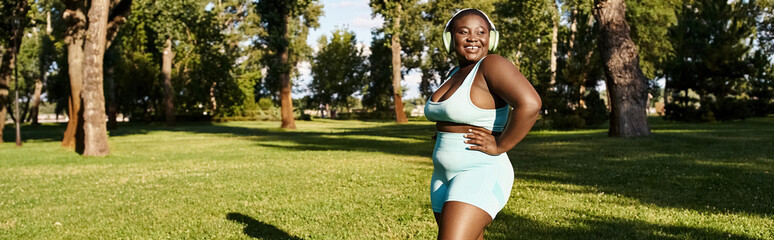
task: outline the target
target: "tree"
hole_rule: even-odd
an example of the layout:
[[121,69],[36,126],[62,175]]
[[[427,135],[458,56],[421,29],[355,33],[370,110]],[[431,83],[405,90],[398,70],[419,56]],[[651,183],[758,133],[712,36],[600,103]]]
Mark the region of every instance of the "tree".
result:
[[282,128],[295,129],[291,92],[292,88],[291,73],[295,71],[295,67],[298,62],[309,57],[310,49],[305,43],[309,28],[316,28],[320,25],[316,22],[322,13],[322,7],[317,0],[295,0],[287,1],[259,0],[254,7],[260,18],[261,24],[265,32],[261,35],[259,44],[265,45],[267,52],[264,56],[265,62],[269,69],[265,81],[275,87],[271,88],[272,92],[278,91],[281,107]]
[[373,35],[370,49],[372,54],[368,56],[368,66],[369,80],[364,88],[364,94],[362,99],[362,103],[364,107],[370,108],[378,112],[387,112],[390,108],[392,104],[390,100],[393,95],[392,78],[391,50],[387,44],[387,40],[384,35],[378,32],[373,32]]
[[109,154],[109,149],[107,136],[104,92],[103,87],[103,61],[107,40],[107,32],[108,16],[110,4],[109,0],[92,0],[88,15],[89,23],[84,48],[84,78],[82,94],[84,106],[84,156],[104,156]]
[[403,110],[401,82],[402,76],[401,71],[402,67],[401,60],[401,19],[405,19],[404,5],[408,6],[414,4],[416,1],[408,0],[371,0],[370,5],[373,10],[373,15],[380,14],[385,17],[385,32],[391,36],[390,43],[392,58],[392,78],[394,109],[397,123],[404,123],[408,122],[404,111]]
[[38,11],[31,11],[28,15],[30,18],[30,26],[26,32],[20,48],[20,52],[18,60],[19,64],[20,84],[20,99],[21,111],[18,113],[22,122],[30,122],[34,125],[38,125],[38,111],[45,84],[53,64],[61,54],[56,44],[61,43],[57,37],[61,34],[61,30],[54,33],[51,17],[51,12],[55,11],[60,14],[61,6],[51,1],[38,1],[32,4],[32,8]]
[[[261,30],[254,22],[257,16],[250,10],[252,2],[243,0],[222,1],[220,6],[208,6],[206,1],[168,1],[164,2],[139,0],[133,5],[132,14],[106,58],[106,76],[113,76],[114,86],[105,89],[115,91],[112,98],[115,102],[115,111],[122,113],[133,121],[167,120],[167,110],[172,110],[176,119],[207,120],[214,116],[230,116],[246,114],[251,106],[255,106],[254,88],[260,77],[261,64],[257,64],[260,50],[239,44],[254,38]],[[169,81],[165,83],[161,69],[167,63]],[[164,49],[174,53],[174,58],[164,60]],[[165,107],[168,99],[174,99],[172,108]],[[165,93],[165,85],[174,90],[172,95]],[[171,38],[172,47],[166,43]]]
[[329,41],[326,36],[322,36],[319,40],[320,49],[314,58],[311,69],[313,79],[309,87],[312,93],[312,101],[316,104],[328,104],[338,107],[350,108],[348,98],[362,89],[365,77],[365,68],[364,64],[365,58],[362,54],[362,50],[358,47],[354,33],[345,29],[338,29],[333,31]]
[[[743,119],[750,116],[750,109],[742,102],[749,79],[755,76],[753,66],[765,66],[751,62],[755,57],[751,52],[751,40],[756,37],[756,20],[758,16],[754,3],[739,1],[729,3],[709,0],[695,0],[681,8],[678,15],[679,23],[669,32],[676,50],[667,67],[666,95],[675,100],[666,105],[667,118],[688,121],[706,121]],[[697,98],[688,94],[695,93]]]
[[[86,1],[68,0],[64,2],[67,9],[63,15],[67,25],[65,41],[68,46],[68,73],[70,78],[69,117],[68,125],[64,135],[62,145],[68,148],[73,148],[87,156],[103,156],[109,154],[105,117],[102,67],[105,48],[111,44],[117,33],[120,26],[125,20],[131,9],[131,0],[95,1],[88,5]],[[91,57],[87,62],[85,57]],[[88,9],[88,15],[84,14]],[[87,50],[89,55],[85,55]]]
[[551,88],[555,88],[557,71],[557,51],[558,43],[559,21],[559,10],[555,0],[551,0],[551,18],[552,26],[551,49],[550,62],[551,78],[549,84]]
[[565,104],[558,101],[558,96],[555,91],[551,91],[551,74],[550,70],[551,54],[551,43],[553,26],[552,21],[553,4],[547,0],[526,0],[524,1],[504,1],[495,3],[496,10],[494,12],[496,16],[494,22],[501,33],[500,42],[497,50],[500,55],[510,59],[533,85],[541,97],[543,103],[541,111],[545,120],[546,114],[556,113],[556,108]]
[[237,116],[246,115],[248,110],[257,108],[256,104],[255,87],[263,77],[261,71],[263,67],[260,62],[262,58],[262,50],[251,46],[244,46],[239,44],[260,36],[263,30],[260,25],[260,19],[256,12],[252,11],[254,3],[249,0],[228,0],[226,1],[218,1],[218,5],[213,11],[217,13],[222,32],[225,37],[224,48],[227,55],[231,58],[240,60],[235,61],[233,81],[228,81],[217,83],[213,82],[210,89],[210,98],[213,111],[222,116]]
[[[24,29],[29,21],[27,14],[29,8],[29,4],[28,0],[16,0],[11,2],[6,2],[0,3],[0,11],[5,17],[0,20],[0,143],[2,143],[2,133],[4,128],[7,111],[7,106],[9,91],[9,82],[16,65],[17,58],[22,42]],[[17,119],[17,146],[21,145],[18,124],[19,119]]]
[[560,25],[559,29],[560,35],[557,50],[557,71],[556,84],[550,84],[550,89],[547,93],[547,102],[551,104],[546,107],[545,119],[549,120],[551,127],[559,129],[566,129],[581,128],[603,124],[608,118],[609,113],[603,100],[599,96],[597,85],[603,78],[603,73],[597,48],[598,33],[593,16],[591,3],[584,1],[564,1],[561,7],[563,14],[570,26]]
[[630,29],[625,18],[626,7],[623,0],[595,0],[594,15],[600,26],[600,34],[599,47],[605,67],[605,76],[610,99],[611,117],[609,135],[615,137],[633,137],[650,135],[646,112],[647,94],[647,81],[639,66],[639,58],[636,47],[630,36]]
[[[190,33],[192,28],[196,27],[200,14],[198,10],[202,8],[197,2],[190,0],[160,1],[154,1],[147,0],[138,2],[142,10],[146,12],[143,16],[147,17],[146,22],[148,26],[152,29],[154,35],[152,39],[161,56],[161,77],[163,85],[163,106],[166,125],[170,126],[174,125],[176,121],[175,104],[175,93],[172,76],[173,63],[177,54],[175,42],[180,42],[187,38],[191,41]],[[187,51],[191,51],[190,47]]]
[[627,1],[626,8],[626,18],[627,22],[631,27],[631,38],[640,51],[638,51],[640,62],[640,66],[646,78],[653,79],[663,76],[663,65],[674,53],[673,43],[669,39],[669,28],[677,24],[677,18],[675,9],[679,9],[683,2],[674,0],[633,0]]

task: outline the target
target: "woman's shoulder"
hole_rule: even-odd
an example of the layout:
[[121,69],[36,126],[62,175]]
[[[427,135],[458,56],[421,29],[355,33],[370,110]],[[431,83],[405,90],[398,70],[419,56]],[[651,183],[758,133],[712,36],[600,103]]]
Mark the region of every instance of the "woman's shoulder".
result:
[[487,56],[486,57],[486,58],[482,60],[480,68],[483,70],[491,69],[496,70],[503,70],[509,68],[517,69],[516,68],[516,67],[511,61],[506,58],[496,54],[491,54]]

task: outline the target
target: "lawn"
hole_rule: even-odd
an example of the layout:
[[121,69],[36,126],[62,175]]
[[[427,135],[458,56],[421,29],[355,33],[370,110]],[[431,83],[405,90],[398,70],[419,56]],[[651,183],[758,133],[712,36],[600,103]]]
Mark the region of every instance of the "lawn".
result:
[[[432,169],[433,126],[431,122],[417,121],[401,125],[378,122],[319,120],[297,122],[298,131],[281,131],[276,122],[183,123],[171,128],[158,125],[127,124],[110,133],[111,156],[102,158],[85,158],[59,147],[64,125],[24,126],[26,142],[20,149],[13,145],[13,126],[6,126],[4,143],[0,145],[0,239],[408,239],[433,239],[436,230],[429,204],[429,180]],[[651,119],[654,136],[635,139],[615,139],[606,137],[606,129],[567,131],[534,131],[509,153],[515,170],[516,181],[508,204],[486,231],[486,239],[774,239],[774,117],[724,123],[688,124]]]

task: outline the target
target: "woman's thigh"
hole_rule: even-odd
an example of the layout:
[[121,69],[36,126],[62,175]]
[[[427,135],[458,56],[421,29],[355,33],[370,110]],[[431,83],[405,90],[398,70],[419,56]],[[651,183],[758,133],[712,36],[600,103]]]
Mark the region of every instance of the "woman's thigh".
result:
[[477,239],[481,237],[484,229],[492,220],[491,216],[487,212],[480,208],[473,205],[462,202],[454,201],[449,201],[444,204],[441,215],[436,213],[436,219],[439,225],[439,234],[438,239],[446,240],[449,239],[463,239],[468,240],[473,239]]

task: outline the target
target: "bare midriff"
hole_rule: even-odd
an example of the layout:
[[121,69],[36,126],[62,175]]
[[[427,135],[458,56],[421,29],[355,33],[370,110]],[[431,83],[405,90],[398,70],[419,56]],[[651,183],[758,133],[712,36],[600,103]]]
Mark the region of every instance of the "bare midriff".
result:
[[440,121],[436,123],[436,130],[439,132],[463,133],[468,133],[470,129],[478,130],[493,135],[498,136],[501,132],[494,132],[490,130],[481,127],[464,124],[449,122],[444,121]]

